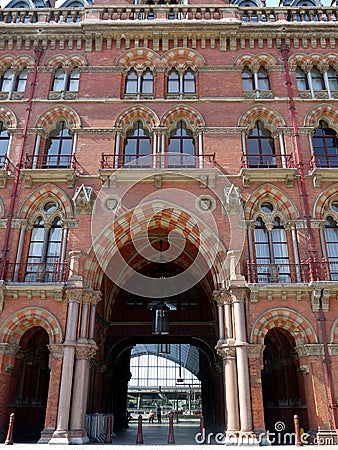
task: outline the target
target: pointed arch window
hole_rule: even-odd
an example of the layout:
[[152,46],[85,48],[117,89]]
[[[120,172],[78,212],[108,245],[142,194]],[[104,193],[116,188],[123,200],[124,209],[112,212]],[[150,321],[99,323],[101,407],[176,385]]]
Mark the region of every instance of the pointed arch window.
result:
[[274,220],[272,229],[267,229],[262,218],[258,217],[255,223],[254,234],[255,250],[257,273],[257,281],[262,283],[285,282],[290,282],[291,280],[290,265],[289,260],[287,239],[285,230],[277,216]]
[[196,152],[195,147],[195,140],[193,136],[193,132],[188,128],[185,122],[181,120],[177,124],[175,129],[171,131],[168,144],[168,167],[195,167],[196,165],[195,156]]
[[137,121],[134,125],[132,129],[128,130],[127,133],[124,144],[123,165],[131,164],[140,167],[150,167],[151,142],[150,138],[149,133],[146,129],[144,129],[141,121]]
[[324,77],[316,67],[315,67],[311,69],[310,73],[313,89],[315,91],[321,90],[325,90],[325,88]]
[[[338,281],[338,227],[336,222],[332,216],[328,216],[325,223],[325,239],[326,251],[328,263],[330,274],[330,281]],[[338,202],[334,202],[337,203],[338,207]]]
[[45,143],[44,153],[43,157],[42,168],[67,168],[71,167],[72,153],[72,137],[69,130],[68,130],[64,121],[62,121],[57,124],[55,129],[51,132],[48,138]]
[[21,71],[16,78],[14,87],[14,91],[19,92],[24,92],[25,90],[27,81],[28,73],[27,69],[25,69]]
[[181,74],[174,68],[168,73],[167,84],[167,91],[168,95],[178,95],[182,97],[182,99],[184,95],[196,95],[196,77],[194,72],[190,67]]
[[3,121],[0,121],[0,167],[1,169],[4,165],[6,161],[6,157],[8,153],[10,138],[8,131],[5,127]]
[[14,79],[14,73],[12,69],[7,69],[3,74],[1,78],[1,92],[12,92],[12,88]]
[[253,73],[252,73],[248,67],[245,67],[242,72],[242,86],[243,90],[254,90],[255,88],[255,82]]
[[259,120],[257,120],[254,126],[250,131],[247,138],[247,167],[255,168],[264,167],[277,167],[276,162],[276,155],[274,138],[271,136],[271,132],[265,128],[263,123]]
[[134,95],[138,97],[142,95],[143,96],[152,96],[154,91],[154,77],[152,72],[149,67],[139,75],[133,67],[128,73],[126,77],[125,90],[125,95]]
[[260,90],[270,90],[270,85],[269,76],[267,71],[264,67],[260,67],[260,68],[257,74],[257,89]]
[[64,91],[69,92],[78,92],[79,87],[80,73],[79,68],[75,67],[68,75],[66,71],[61,67],[56,70],[53,77],[52,90],[54,92],[60,92]]
[[39,216],[34,223],[30,239],[27,260],[25,275],[25,281],[30,282],[51,282],[60,281],[60,267],[59,265],[61,253],[62,231],[62,223],[60,217],[56,216],[51,224],[46,224],[41,216]]
[[338,142],[337,135],[336,131],[329,127],[325,121],[321,120],[318,128],[316,128],[312,139],[313,153],[315,161],[315,166],[318,167],[328,168],[333,167],[338,167]]
[[338,79],[337,72],[331,67],[330,66],[327,72],[328,80],[329,87],[331,91],[337,91],[338,89]]
[[311,89],[309,87],[308,78],[305,72],[298,66],[297,65],[296,72],[296,77],[297,87],[299,91],[307,90]]

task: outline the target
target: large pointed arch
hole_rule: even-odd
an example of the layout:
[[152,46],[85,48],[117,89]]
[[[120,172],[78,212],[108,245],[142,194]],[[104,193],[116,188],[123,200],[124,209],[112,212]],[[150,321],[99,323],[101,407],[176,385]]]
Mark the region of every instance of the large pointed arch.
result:
[[239,127],[253,128],[256,121],[260,120],[264,123],[265,127],[273,133],[280,127],[285,127],[285,122],[283,118],[279,112],[272,108],[267,106],[257,104],[259,105],[252,106],[245,110],[240,117],[238,123]]
[[3,121],[6,128],[16,128],[17,126],[17,119],[13,111],[5,107],[1,106],[0,107],[0,120],[2,120]]
[[205,66],[205,60],[201,54],[194,50],[186,48],[180,48],[174,48],[167,51],[162,55],[161,60],[163,60],[165,67],[169,68],[173,67],[185,69],[189,67],[194,71],[201,67]]
[[116,62],[116,66],[122,66],[126,70],[134,67],[140,70],[144,70],[148,67],[152,70],[156,69],[159,65],[160,59],[159,55],[154,51],[150,49],[144,48],[134,49],[128,50],[123,53],[119,57]]
[[123,129],[130,126],[137,120],[141,120],[145,126],[147,126],[151,132],[153,127],[157,127],[159,123],[158,117],[154,111],[147,107],[143,106],[133,106],[128,108],[121,113],[116,120],[115,127]]
[[313,217],[317,218],[318,219],[322,219],[326,211],[328,205],[333,198],[337,198],[338,194],[338,183],[335,184],[323,190],[317,198],[314,204],[313,213]]
[[77,129],[81,127],[81,120],[79,114],[72,108],[68,106],[59,105],[51,108],[47,111],[42,114],[37,121],[36,127],[42,129],[47,133],[49,132],[45,130],[50,130],[54,125],[62,120],[65,120],[67,128],[72,129]]
[[304,126],[308,127],[317,128],[319,125],[320,120],[324,120],[329,126],[329,127],[334,129],[338,132],[338,109],[332,106],[324,104],[316,106],[309,110],[304,120]]
[[281,211],[288,220],[294,220],[299,218],[299,213],[297,208],[295,204],[291,198],[284,192],[279,188],[271,184],[267,183],[255,190],[250,196],[246,202],[244,209],[245,213],[245,217],[247,220],[251,219],[259,202],[264,198],[268,201],[269,198],[273,200],[281,209]]
[[308,320],[304,316],[297,312],[288,308],[275,308],[263,312],[255,321],[252,327],[250,335],[250,342],[254,344],[264,344],[264,339],[268,331],[276,327],[281,328],[289,332],[295,340],[296,345],[311,344],[318,343],[318,338],[315,330]]
[[63,338],[62,328],[58,320],[51,312],[44,308],[36,307],[27,307],[21,309],[10,316],[2,325],[0,329],[0,342],[19,345],[21,337],[31,328],[38,326],[44,328],[49,337],[49,343],[52,344],[61,343]]
[[205,122],[203,117],[198,111],[191,107],[184,105],[179,105],[167,111],[162,117],[159,125],[168,128],[171,124],[176,122],[180,119],[184,119],[188,121],[189,125],[196,129],[196,128],[205,126]]

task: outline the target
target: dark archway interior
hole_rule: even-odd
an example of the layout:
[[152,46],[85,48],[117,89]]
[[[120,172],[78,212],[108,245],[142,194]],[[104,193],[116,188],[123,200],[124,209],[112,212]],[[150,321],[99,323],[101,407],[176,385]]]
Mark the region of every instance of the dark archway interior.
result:
[[293,415],[298,414],[300,421],[300,426],[306,430],[308,427],[308,420],[303,378],[303,374],[300,369],[297,355],[295,351],[295,343],[293,338],[289,332],[283,329],[277,327],[270,330],[265,337],[264,363],[264,367],[262,371],[262,386],[266,429],[272,432],[276,433],[276,423],[282,421],[285,425],[285,429],[281,431],[292,433],[294,429]]
[[10,413],[15,412],[14,442],[37,442],[41,435],[44,425],[48,392],[50,372],[49,367],[49,352],[48,347],[49,341],[49,337],[46,331],[40,327],[34,327],[25,333],[21,339],[20,344],[20,350],[17,356],[17,363],[13,370],[11,399],[8,406]]

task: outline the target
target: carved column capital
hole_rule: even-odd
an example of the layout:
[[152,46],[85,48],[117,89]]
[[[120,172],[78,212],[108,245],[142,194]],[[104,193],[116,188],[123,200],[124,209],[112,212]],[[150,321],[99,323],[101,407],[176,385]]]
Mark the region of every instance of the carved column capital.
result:
[[9,343],[0,343],[0,355],[15,355],[19,352],[20,348],[18,345]]
[[233,287],[235,288],[231,288],[231,290],[232,302],[234,303],[238,302],[245,303],[247,296],[247,288],[243,288],[237,287],[239,288]]
[[51,344],[47,346],[50,352],[50,357],[51,357],[55,359],[62,359],[63,357],[64,352],[64,348],[63,344]]
[[263,358],[263,354],[265,347],[265,345],[261,344],[249,344],[247,347],[248,353],[248,357],[250,358],[254,358],[259,359]]
[[216,351],[218,355],[222,357],[223,360],[231,359],[235,359],[236,357],[236,349],[234,346],[230,345],[219,345],[221,346],[216,346]]
[[90,360],[94,358],[96,354],[97,348],[96,346],[86,346],[80,345],[82,346],[76,346],[75,352],[76,358],[77,359],[81,359]]
[[73,302],[78,303],[82,303],[83,291],[83,289],[67,289],[65,292],[68,303]]
[[324,345],[322,344],[303,344],[305,345],[300,345],[296,347],[294,349],[298,357],[319,356],[324,356]]
[[217,304],[223,305],[227,303],[231,303],[232,301],[232,299],[229,291],[225,289],[219,289],[221,290],[216,290],[213,292],[213,296],[214,300]]
[[95,291],[90,289],[88,290],[84,290],[83,293],[82,302],[85,304],[96,305],[101,301],[102,297],[102,295],[100,291]]

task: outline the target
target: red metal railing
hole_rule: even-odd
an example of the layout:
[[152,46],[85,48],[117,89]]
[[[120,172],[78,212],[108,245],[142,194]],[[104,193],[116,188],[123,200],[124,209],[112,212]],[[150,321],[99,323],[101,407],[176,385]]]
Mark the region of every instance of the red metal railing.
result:
[[179,169],[186,168],[207,168],[214,167],[216,163],[215,154],[206,154],[199,156],[177,153],[170,153],[151,155],[153,154],[140,155],[136,158],[131,156],[127,159],[119,155],[102,153],[100,163],[101,169],[134,168],[140,169],[145,168],[175,168]]
[[295,164],[293,160],[291,155],[273,154],[275,155],[269,154],[261,154],[257,155],[242,155],[242,163],[241,167],[244,168],[294,168]]
[[3,280],[7,282],[30,283],[48,283],[65,282],[68,277],[69,271],[67,262],[30,263],[8,263],[6,264],[3,276]]
[[311,281],[338,281],[338,258],[332,258],[327,260],[323,259],[320,261],[312,260],[302,261],[298,264],[290,263],[263,263],[261,264],[254,261],[247,261],[247,278],[248,282],[253,283],[307,283]]
[[76,169],[77,161],[75,155],[31,155],[27,154],[24,164],[24,169],[68,169]]
[[312,157],[310,161],[310,165],[311,169],[324,168],[338,168],[338,155],[336,154],[331,155],[325,154],[315,154],[317,155],[312,155]]

